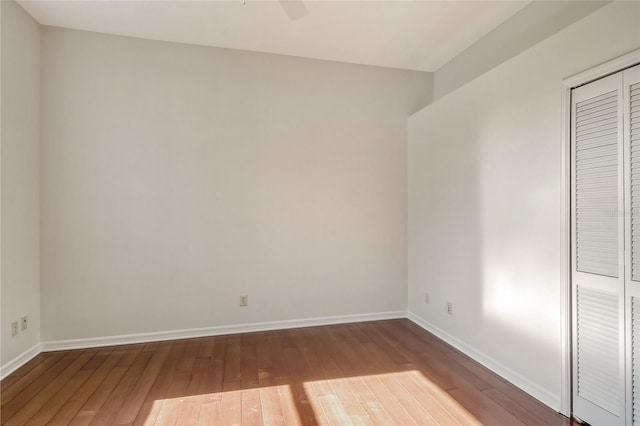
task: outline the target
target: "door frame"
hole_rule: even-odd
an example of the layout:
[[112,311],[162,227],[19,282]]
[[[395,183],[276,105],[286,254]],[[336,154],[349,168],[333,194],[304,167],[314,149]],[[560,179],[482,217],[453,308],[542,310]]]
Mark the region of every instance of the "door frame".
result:
[[562,85],[561,109],[562,113],[562,143],[561,204],[561,292],[560,296],[561,324],[561,380],[560,413],[568,417],[572,417],[571,336],[571,234],[571,95],[571,91],[575,88],[623,70],[640,63],[640,48],[621,56],[564,79]]

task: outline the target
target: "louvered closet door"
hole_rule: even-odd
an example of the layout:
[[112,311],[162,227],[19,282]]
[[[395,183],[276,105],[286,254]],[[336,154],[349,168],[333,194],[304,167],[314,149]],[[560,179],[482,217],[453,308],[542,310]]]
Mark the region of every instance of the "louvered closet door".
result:
[[622,76],[617,74],[572,90],[572,229],[573,359],[573,412],[575,416],[593,425],[624,425],[626,414],[625,399],[624,304],[625,271],[624,248],[624,174],[622,126]]
[[626,164],[627,211],[629,212],[626,223],[627,234],[630,234],[627,243],[626,276],[625,298],[627,363],[626,362],[627,392],[627,424],[640,425],[640,65],[627,70],[623,74],[623,118],[624,128],[623,137],[625,142]]

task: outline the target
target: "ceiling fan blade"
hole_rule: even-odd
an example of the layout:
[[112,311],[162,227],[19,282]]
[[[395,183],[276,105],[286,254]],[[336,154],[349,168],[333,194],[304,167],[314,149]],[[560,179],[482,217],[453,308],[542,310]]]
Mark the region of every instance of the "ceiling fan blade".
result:
[[290,20],[295,20],[300,19],[307,15],[309,12],[307,8],[302,0],[279,0],[279,2],[285,13],[286,13]]

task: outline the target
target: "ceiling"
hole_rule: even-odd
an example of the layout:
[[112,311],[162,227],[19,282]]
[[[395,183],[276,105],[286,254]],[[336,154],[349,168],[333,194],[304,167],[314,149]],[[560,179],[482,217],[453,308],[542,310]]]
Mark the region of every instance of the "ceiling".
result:
[[[530,1],[436,1],[402,0],[377,1],[373,0],[341,1],[315,0],[296,1],[254,0],[198,1],[175,0],[171,1],[76,0],[66,1],[53,0],[43,1],[19,0],[19,2],[40,24],[149,39],[246,50],[387,67],[424,71],[435,71],[527,5]],[[294,14],[300,8],[306,15],[289,16]]]

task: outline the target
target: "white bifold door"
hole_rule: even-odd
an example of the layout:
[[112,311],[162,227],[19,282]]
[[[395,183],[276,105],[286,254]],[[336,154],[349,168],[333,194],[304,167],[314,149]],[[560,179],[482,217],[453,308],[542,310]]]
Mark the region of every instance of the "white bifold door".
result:
[[571,134],[572,144],[572,229],[572,293],[573,415],[594,426],[640,425],[640,65],[572,90]]

